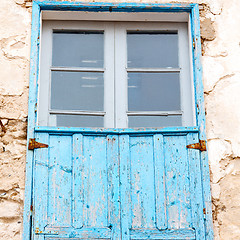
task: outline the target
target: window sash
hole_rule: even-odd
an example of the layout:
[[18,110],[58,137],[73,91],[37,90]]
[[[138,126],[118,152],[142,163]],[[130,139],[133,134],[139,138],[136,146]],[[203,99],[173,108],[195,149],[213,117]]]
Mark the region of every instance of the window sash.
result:
[[[104,127],[111,128],[124,128],[128,127],[128,116],[161,116],[182,115],[182,126],[190,126],[195,125],[195,120],[193,94],[193,85],[190,74],[190,63],[187,28],[187,23],[160,23],[162,22],[146,23],[141,22],[135,23],[124,23],[104,22],[96,23],[92,22],[62,21],[44,21],[43,28],[40,81],[40,102],[38,112],[38,125],[52,125],[49,121],[50,115],[55,114],[100,116],[104,116]],[[79,72],[99,72],[104,73],[104,111],[61,111],[50,109],[50,77],[52,71]],[[178,111],[128,111],[128,95],[127,91],[128,87],[127,77],[127,73],[180,73],[181,109]],[[179,40],[179,68],[131,68],[127,67],[127,46],[126,37],[127,31],[133,31],[137,29],[147,31],[151,30],[162,31],[173,30],[178,32]],[[52,34],[53,30],[99,30],[104,31],[104,68],[69,67],[53,67],[51,62],[52,56]]]
[[[190,126],[195,125],[195,120],[193,85],[190,73],[190,57],[188,41],[188,30],[187,23],[144,23],[120,23],[115,27],[116,45],[117,46],[115,58],[116,70],[115,78],[116,89],[119,89],[116,92],[116,121],[115,123],[117,128],[125,128],[128,124],[128,116],[157,116],[178,115],[182,115],[182,126]],[[134,112],[128,111],[128,98],[127,91],[123,91],[127,88],[128,83],[127,78],[127,73],[170,73],[175,72],[180,74],[181,110],[177,114],[170,111],[166,112],[153,111],[138,111]],[[179,42],[178,40],[179,48],[179,68],[127,68],[127,31],[135,31],[133,30],[146,31],[152,30],[155,31],[165,31],[169,30],[178,32]]]

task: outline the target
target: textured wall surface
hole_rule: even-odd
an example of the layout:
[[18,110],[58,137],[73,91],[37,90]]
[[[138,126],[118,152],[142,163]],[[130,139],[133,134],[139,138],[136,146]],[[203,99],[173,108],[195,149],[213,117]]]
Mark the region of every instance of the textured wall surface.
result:
[[[207,130],[213,206],[214,231],[216,240],[240,240],[240,117],[240,32],[240,0],[192,0],[178,1],[173,2],[195,2],[201,4],[201,16],[202,56],[207,126]],[[31,16],[31,0],[1,0],[0,17],[0,117],[3,124],[0,135],[0,240],[21,240],[22,217],[24,198],[25,167],[28,94],[29,68]],[[159,1],[152,2],[165,3],[172,1]]]

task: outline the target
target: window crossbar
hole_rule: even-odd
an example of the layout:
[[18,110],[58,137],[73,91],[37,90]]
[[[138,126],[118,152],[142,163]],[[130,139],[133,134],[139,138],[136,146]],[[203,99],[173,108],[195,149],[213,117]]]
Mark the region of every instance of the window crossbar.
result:
[[87,115],[91,116],[89,115],[94,116],[103,116],[107,113],[106,112],[94,111],[80,111],[76,110],[78,111],[69,110],[71,111],[67,110],[50,110],[49,113],[51,114],[60,115],[58,114],[65,115]]
[[127,72],[143,72],[156,73],[160,72],[158,73],[165,73],[174,72],[179,73],[181,70],[181,68],[126,68],[127,70]]
[[105,70],[105,68],[89,68],[73,67],[51,67],[51,69],[50,67],[51,71],[60,71],[75,72],[102,72],[102,74]]
[[127,111],[127,115],[130,116],[166,116],[177,115],[181,115],[184,113],[181,111]]

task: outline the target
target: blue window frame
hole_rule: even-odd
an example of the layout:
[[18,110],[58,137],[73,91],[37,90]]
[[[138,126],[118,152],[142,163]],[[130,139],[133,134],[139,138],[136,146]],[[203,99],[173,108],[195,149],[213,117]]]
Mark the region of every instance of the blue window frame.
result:
[[[185,12],[189,13],[190,18],[192,50],[192,62],[194,85],[195,106],[197,127],[199,128],[199,139],[206,141],[205,126],[205,115],[203,91],[201,57],[201,46],[200,29],[198,4],[157,4],[121,3],[117,4],[113,3],[89,3],[73,2],[37,1],[33,1],[32,10],[32,25],[31,50],[29,92],[29,104],[28,127],[28,140],[35,137],[36,117],[36,108],[38,92],[39,54],[39,46],[41,19],[41,12],[45,10],[62,11],[78,11],[101,12],[174,12]],[[213,239],[213,234],[211,210],[210,180],[207,153],[206,151],[200,151],[201,165],[201,171],[203,202],[204,219],[206,239],[208,240]],[[31,229],[32,202],[33,194],[33,164],[34,152],[29,150],[27,154],[26,171],[25,203],[24,210],[24,220],[23,239],[30,239]],[[177,131],[177,129],[171,130],[166,129],[165,131]]]

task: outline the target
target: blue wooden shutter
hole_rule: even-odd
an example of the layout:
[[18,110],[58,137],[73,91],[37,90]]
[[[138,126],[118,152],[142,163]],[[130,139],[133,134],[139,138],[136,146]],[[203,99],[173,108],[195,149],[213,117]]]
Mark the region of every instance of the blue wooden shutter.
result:
[[202,187],[199,150],[186,148],[187,145],[198,141],[198,132],[194,130],[190,131],[145,133],[134,131],[126,133],[116,130],[116,134],[109,134],[92,131],[90,135],[80,130],[76,133],[70,133],[46,130],[41,132],[37,132],[37,140],[49,144],[48,148],[35,150],[34,185],[34,239],[47,239],[43,237],[57,237],[52,239],[145,239],[196,239],[201,240],[205,239]]
[[201,178],[199,151],[187,149],[186,145],[190,143],[198,141],[198,134],[190,132],[182,134],[165,134],[141,135],[129,135],[120,136],[120,164],[121,172],[120,179],[122,184],[121,187],[122,239],[205,239],[204,230]]
[[86,239],[119,239],[120,227],[119,210],[120,212],[119,189],[119,178],[118,147],[118,137],[111,135],[96,135],[84,136],[81,134],[65,135],[44,133],[37,133],[38,140],[49,144],[49,149],[35,149],[34,185],[34,227],[35,239],[45,239],[44,236],[54,236],[70,238],[76,237]]

